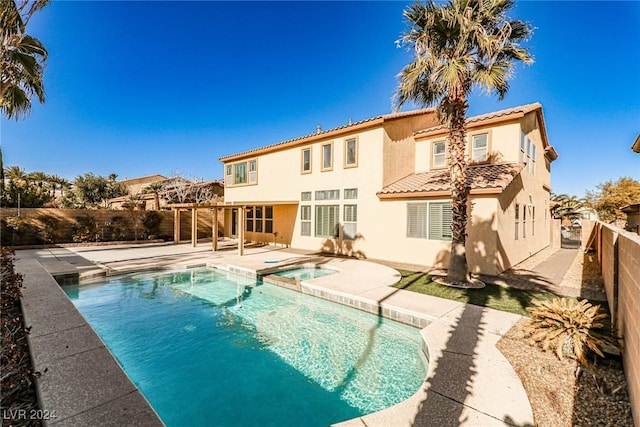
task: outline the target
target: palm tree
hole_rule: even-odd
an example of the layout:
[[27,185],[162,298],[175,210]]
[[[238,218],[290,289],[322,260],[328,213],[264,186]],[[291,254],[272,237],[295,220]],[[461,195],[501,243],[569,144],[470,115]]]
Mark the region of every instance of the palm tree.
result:
[[555,203],[551,208],[551,215],[557,219],[562,219],[566,218],[570,221],[581,218],[581,211],[586,205],[585,199],[578,199],[575,195],[560,194],[558,195],[552,195],[551,201]]
[[45,62],[47,57],[47,52],[42,43],[37,39],[25,34],[26,26],[34,13],[45,7],[49,0],[1,0],[0,5],[0,112],[8,118],[18,118],[28,115],[31,110],[31,98],[34,94],[42,104],[45,100],[45,96],[42,76]]
[[468,190],[466,180],[465,138],[466,132],[465,118],[468,107],[467,99],[474,88],[478,87],[503,99],[508,90],[508,81],[516,62],[533,63],[527,50],[519,45],[532,34],[532,27],[526,22],[508,19],[506,13],[513,5],[513,0],[449,0],[439,7],[434,0],[429,0],[425,3],[415,2],[403,12],[410,27],[401,37],[399,44],[408,46],[414,55],[414,60],[404,67],[399,74],[399,84],[395,94],[396,110],[409,100],[424,106],[437,105],[440,119],[449,126],[448,141],[452,204],[452,239],[450,263],[446,282],[451,285],[469,287],[470,283],[465,250],[466,235]]
[[4,173],[8,180],[13,183],[17,186],[21,186],[26,185],[28,180],[28,176],[23,168],[16,166],[10,166],[5,169]]
[[162,182],[154,182],[150,184],[144,189],[145,194],[146,193],[152,193],[154,196],[154,209],[152,210],[160,210],[160,200],[159,193],[163,190],[164,186]]

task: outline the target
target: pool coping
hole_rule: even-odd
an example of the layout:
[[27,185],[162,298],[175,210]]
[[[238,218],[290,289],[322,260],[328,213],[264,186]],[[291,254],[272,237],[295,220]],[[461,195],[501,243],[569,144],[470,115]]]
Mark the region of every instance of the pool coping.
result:
[[[390,273],[393,269],[365,261],[314,257],[324,264],[331,264],[343,273],[300,282],[301,291],[322,298],[420,327],[423,340],[423,350],[429,362],[427,378],[421,388],[410,398],[396,405],[378,412],[335,424],[341,427],[367,426],[372,427],[431,425],[533,425],[532,411],[522,384],[510,365],[494,344],[522,317],[512,314],[428,296],[390,287],[400,277]],[[166,264],[173,267],[184,268],[207,265],[229,271],[233,270],[256,274],[263,262],[260,258],[242,257],[226,254],[213,256],[205,252],[200,259]],[[145,405],[128,406],[115,399],[78,412],[76,416],[100,415],[106,404],[119,405],[121,415],[130,423],[129,413],[144,420],[162,422],[139,391],[134,389],[130,400],[145,403],[149,409],[132,410]],[[47,287],[55,287],[67,302],[68,307],[41,317],[45,326],[57,316],[64,319],[67,310],[76,314],[68,314],[68,325],[59,332],[81,336],[78,316],[84,321],[66,295],[41,263],[36,262],[41,271],[36,275],[40,279],[43,270],[48,276]],[[42,295],[56,294],[52,291],[35,292],[33,284],[35,265],[30,265],[25,280],[23,307],[37,311],[49,299]],[[98,267],[80,274],[81,281],[110,273],[121,274],[132,271],[139,271],[139,266],[132,262],[133,269],[127,271],[126,266],[115,270],[94,260]],[[92,349],[82,349],[88,339],[82,338],[77,353],[93,358]],[[73,425],[72,417],[65,416],[46,425]],[[284,265],[294,258],[294,253],[280,252]],[[100,348],[104,348],[122,375],[126,376],[100,340]],[[47,396],[41,392],[42,378],[37,381],[39,400]],[[43,409],[60,410],[41,400]],[[38,316],[25,315],[25,321],[32,322]],[[25,265],[21,260],[16,266],[23,272]],[[153,412],[150,419],[145,418],[149,410]],[[386,276],[379,268],[388,269]],[[41,359],[35,370],[43,366]],[[40,351],[36,342],[34,353]],[[32,360],[38,360],[36,354],[32,354]],[[63,383],[59,390],[67,390]],[[31,343],[38,335],[29,338]],[[91,396],[91,386],[86,393]]]
[[103,342],[78,311],[55,279],[37,259],[21,258],[19,251],[15,262],[16,270],[23,274],[23,282],[21,302],[25,327],[30,328],[27,339],[34,370],[41,375],[34,380],[40,410],[38,414],[45,426],[126,425],[165,426],[162,421],[146,399],[122,369]]

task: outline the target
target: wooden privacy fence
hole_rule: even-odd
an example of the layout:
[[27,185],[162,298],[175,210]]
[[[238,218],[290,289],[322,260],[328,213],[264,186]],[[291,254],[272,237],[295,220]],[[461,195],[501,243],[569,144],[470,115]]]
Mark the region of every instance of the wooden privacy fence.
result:
[[629,389],[629,393],[635,425],[640,426],[640,235],[625,231],[614,226],[600,222],[583,221],[583,247],[595,249],[600,263],[613,325],[623,344],[623,360],[625,373]]
[[[18,208],[1,208],[0,213],[0,239],[3,246],[16,246],[86,242],[97,242],[145,240],[152,238],[158,238],[172,241],[174,233],[174,217],[172,211],[164,211],[85,209],[21,208],[18,215]],[[211,238],[212,222],[212,211],[202,211],[198,216],[198,238]],[[191,239],[191,213],[187,211],[181,214],[181,239]],[[151,235],[142,222],[145,215],[159,215],[160,222],[157,230]],[[219,229],[222,230],[223,224],[219,218]]]

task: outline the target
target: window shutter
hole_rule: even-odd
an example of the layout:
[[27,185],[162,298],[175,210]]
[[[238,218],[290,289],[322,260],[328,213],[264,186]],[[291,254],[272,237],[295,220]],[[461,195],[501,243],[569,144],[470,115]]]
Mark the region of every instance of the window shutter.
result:
[[411,203],[407,205],[407,237],[418,238],[427,238],[427,233],[426,227],[427,221],[427,203]]
[[429,203],[429,239],[434,240],[450,240],[451,238],[452,210],[449,202]]
[[442,228],[443,224],[442,217],[442,208],[440,204],[432,203],[429,206],[429,239],[440,240],[442,239]]

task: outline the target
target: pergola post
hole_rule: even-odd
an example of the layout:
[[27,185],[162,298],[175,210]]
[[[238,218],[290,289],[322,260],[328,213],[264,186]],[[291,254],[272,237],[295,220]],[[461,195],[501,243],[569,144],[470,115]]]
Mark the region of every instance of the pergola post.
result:
[[238,216],[237,214],[238,222],[237,226],[238,232],[238,254],[243,257],[244,253],[244,235],[245,219],[244,221],[245,213],[245,206],[238,209]]
[[212,222],[212,251],[217,251],[218,247],[218,208],[214,208],[212,211],[213,215]]
[[197,245],[198,232],[197,229],[198,212],[197,208],[193,208],[191,209],[192,213],[191,236],[192,243],[192,247],[196,247]]
[[180,240],[180,230],[181,226],[180,219],[180,209],[175,207],[174,212],[174,244],[178,244]]

